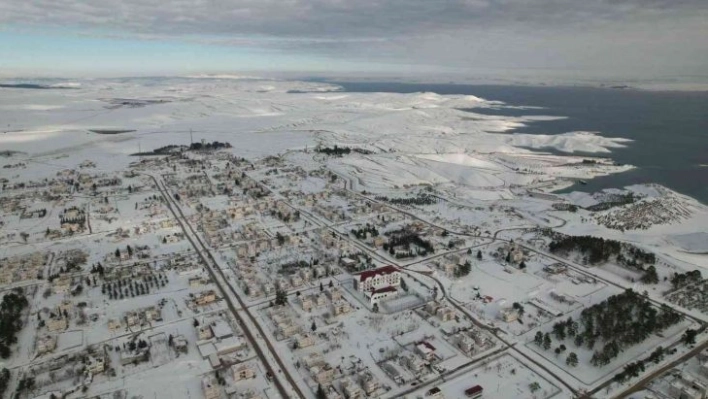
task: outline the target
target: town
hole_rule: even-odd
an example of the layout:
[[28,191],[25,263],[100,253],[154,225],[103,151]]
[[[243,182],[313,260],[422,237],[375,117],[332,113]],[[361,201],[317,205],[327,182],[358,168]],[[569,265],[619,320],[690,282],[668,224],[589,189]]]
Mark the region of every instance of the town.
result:
[[[352,171],[377,159],[373,149],[328,142],[264,156],[237,156],[235,142],[198,140],[187,144],[179,142],[120,156],[122,162],[62,157],[56,165],[5,157],[0,198],[1,365],[0,392],[6,398],[82,398],[119,399],[161,397],[222,399],[316,398],[321,399],[393,398],[586,398],[595,397],[708,398],[708,283],[700,269],[636,241],[622,240],[623,234],[706,215],[705,209],[657,188],[646,187],[633,194],[615,195],[606,200],[558,195],[542,188],[559,182],[531,180],[511,187],[489,187],[468,195],[449,185],[422,184],[376,185]],[[525,165],[529,174],[614,167],[606,160],[538,158],[522,155],[498,154],[466,161],[485,170],[502,165]],[[684,205],[667,215],[665,209],[673,200]],[[516,166],[504,174],[522,174]]]

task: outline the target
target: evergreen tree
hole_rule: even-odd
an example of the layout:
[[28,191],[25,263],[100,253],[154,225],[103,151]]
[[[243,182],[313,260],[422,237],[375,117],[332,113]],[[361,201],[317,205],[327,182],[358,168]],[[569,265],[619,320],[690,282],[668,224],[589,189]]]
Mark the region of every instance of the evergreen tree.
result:
[[576,353],[574,352],[570,352],[567,357],[566,360],[566,364],[571,367],[576,367],[578,364],[578,358]]
[[327,399],[327,396],[321,384],[318,384],[318,386],[316,394],[317,399]]

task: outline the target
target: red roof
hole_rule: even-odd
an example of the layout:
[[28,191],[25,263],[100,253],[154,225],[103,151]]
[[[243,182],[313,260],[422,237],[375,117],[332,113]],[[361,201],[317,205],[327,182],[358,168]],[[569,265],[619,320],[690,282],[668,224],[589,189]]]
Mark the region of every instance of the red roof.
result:
[[484,390],[483,389],[480,385],[475,385],[477,386],[474,386],[465,390],[465,394],[469,396],[472,395],[479,393],[480,393]]
[[372,289],[371,292],[372,296],[374,294],[380,293],[391,292],[395,292],[398,290],[394,287],[392,286],[387,286],[382,288],[376,289]]
[[359,276],[360,282],[363,282],[370,278],[372,278],[378,275],[386,275],[391,274],[399,270],[394,266],[388,265],[390,266],[385,266],[377,269],[364,271]]

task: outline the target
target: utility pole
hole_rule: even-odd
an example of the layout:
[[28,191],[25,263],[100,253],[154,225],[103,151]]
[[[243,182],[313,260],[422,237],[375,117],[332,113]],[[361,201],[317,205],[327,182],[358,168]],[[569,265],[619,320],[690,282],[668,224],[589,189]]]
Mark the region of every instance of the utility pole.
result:
[[193,133],[192,129],[190,127],[190,148],[193,143],[193,137],[192,133]]

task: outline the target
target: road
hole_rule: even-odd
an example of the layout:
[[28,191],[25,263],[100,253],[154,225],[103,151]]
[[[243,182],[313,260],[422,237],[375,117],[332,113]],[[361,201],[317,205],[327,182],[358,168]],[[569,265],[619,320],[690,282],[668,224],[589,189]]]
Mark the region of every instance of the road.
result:
[[[642,379],[634,383],[629,387],[618,394],[613,397],[617,399],[626,397],[641,390],[654,379],[658,377],[701,352],[708,347],[708,341],[705,341],[677,359],[654,371],[647,375],[642,377]],[[593,394],[598,392],[609,384],[611,381],[592,390],[589,394]]]
[[[159,179],[152,175],[145,174],[151,178],[164,198],[169,209],[178,222],[186,237],[203,262],[212,279],[216,284],[219,290],[223,295],[227,305],[239,324],[241,329],[267,371],[271,375],[278,391],[283,398],[291,397],[290,391],[280,380],[280,375],[284,376],[299,398],[306,398],[293,378],[275,349],[267,338],[267,334],[262,329],[233,287],[228,284],[226,277],[211,253],[202,242],[184,215],[179,205],[169,193]],[[250,320],[258,331],[258,334],[266,344],[271,355],[276,361],[281,372],[277,372],[270,362],[250,328],[231,299],[232,296],[236,298],[242,311]]]

